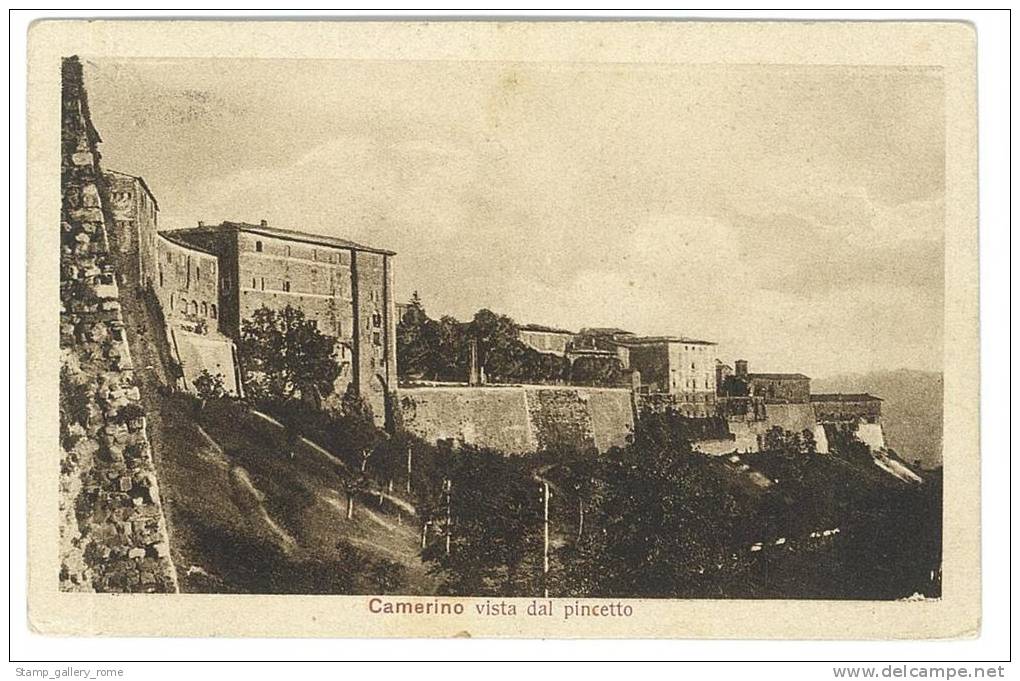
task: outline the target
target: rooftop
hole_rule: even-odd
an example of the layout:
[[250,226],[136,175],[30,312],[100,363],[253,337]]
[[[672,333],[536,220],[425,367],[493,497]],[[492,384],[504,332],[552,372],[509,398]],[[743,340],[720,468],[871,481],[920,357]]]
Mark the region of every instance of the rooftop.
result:
[[616,327],[586,327],[588,328],[581,328],[580,335],[603,336],[626,335],[631,336],[635,335],[633,333]]
[[752,378],[758,378],[772,380],[810,380],[810,377],[799,373],[749,373],[748,376]]
[[396,255],[393,251],[367,246],[342,238],[274,227],[264,224],[253,224],[242,222],[225,221],[218,225],[203,225],[196,227],[176,230],[172,231],[179,235],[189,232],[195,233],[203,231],[223,231],[230,230],[261,235],[274,238],[339,248],[389,255]]
[[652,344],[675,343],[705,345],[717,345],[717,343],[703,340],[695,339],[683,336],[634,336],[625,338],[616,338],[616,342],[622,345],[637,345]]
[[211,255],[218,255],[218,254],[202,245],[186,238],[188,230],[170,230],[168,231],[162,231],[158,232],[158,236],[179,246]]
[[563,329],[547,326],[536,324],[525,324],[517,326],[519,330],[537,332],[561,334],[574,335],[574,332]]
[[883,401],[882,398],[865,393],[827,393],[823,394],[810,394],[810,402],[854,402],[877,401]]

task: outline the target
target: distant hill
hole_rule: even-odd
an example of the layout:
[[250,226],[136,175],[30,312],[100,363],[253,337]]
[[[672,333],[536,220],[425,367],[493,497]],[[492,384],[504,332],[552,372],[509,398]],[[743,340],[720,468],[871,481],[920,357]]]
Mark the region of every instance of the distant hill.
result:
[[904,369],[889,371],[878,371],[865,374],[850,374],[812,380],[812,392],[868,392],[884,399],[882,408],[883,424],[887,442],[905,461],[912,462],[919,459],[925,468],[933,468],[942,465],[943,393],[943,378],[941,373]]

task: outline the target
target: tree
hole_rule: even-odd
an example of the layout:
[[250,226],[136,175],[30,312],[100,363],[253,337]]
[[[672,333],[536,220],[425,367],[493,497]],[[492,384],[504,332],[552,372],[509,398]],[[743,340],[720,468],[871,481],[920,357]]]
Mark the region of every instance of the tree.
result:
[[623,367],[621,361],[615,357],[583,356],[574,361],[570,373],[571,383],[577,385],[610,386],[618,384],[623,374]]
[[438,351],[438,330],[436,322],[428,317],[418,292],[415,291],[407,308],[398,321],[396,332],[396,339],[398,358],[398,372],[401,379],[417,376],[434,378]]
[[817,453],[817,445],[813,431],[809,429],[805,429],[801,432],[800,443],[800,449],[799,453],[803,455],[813,455]]
[[[432,515],[443,529],[442,539],[428,544],[422,553],[432,572],[445,575],[442,592],[459,595],[498,595],[517,596],[541,594],[542,556],[542,503],[539,484],[532,476],[527,463],[517,458],[506,458],[500,452],[466,447],[451,462],[448,491],[440,489],[432,504]],[[448,502],[453,524],[445,523]],[[445,533],[450,535],[450,552],[446,552]]]
[[371,406],[357,391],[353,382],[342,396],[339,411],[333,414],[332,425],[332,433],[335,445],[352,459],[352,463],[361,473],[365,473],[368,461],[374,449],[384,435],[376,425]]
[[306,319],[303,311],[289,306],[277,311],[263,306],[255,311],[251,318],[242,321],[239,353],[245,379],[245,391],[257,400],[288,400],[302,391],[317,391],[321,396],[333,392],[333,385],[340,372],[340,366],[336,359],[334,339],[321,333],[313,321]]
[[194,385],[197,396],[204,403],[209,400],[225,397],[227,394],[223,375],[219,373],[214,375],[206,369],[203,369],[199,376],[195,378]]
[[476,313],[467,328],[467,336],[478,344],[478,363],[484,368],[486,376],[495,382],[504,382],[518,378],[520,374],[519,368],[525,348],[518,338],[517,324],[509,316],[497,314],[485,308]]

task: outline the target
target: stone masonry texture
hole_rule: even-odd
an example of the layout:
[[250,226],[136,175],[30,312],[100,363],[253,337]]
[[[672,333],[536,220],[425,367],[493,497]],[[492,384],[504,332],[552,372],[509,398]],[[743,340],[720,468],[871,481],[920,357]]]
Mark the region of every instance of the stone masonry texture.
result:
[[150,446],[122,316],[116,263],[109,237],[112,220],[109,190],[100,168],[99,137],[91,123],[80,62],[74,57],[63,60],[62,92],[60,344],[61,352],[61,485],[60,586],[62,590],[108,592],[174,592],[178,589]]

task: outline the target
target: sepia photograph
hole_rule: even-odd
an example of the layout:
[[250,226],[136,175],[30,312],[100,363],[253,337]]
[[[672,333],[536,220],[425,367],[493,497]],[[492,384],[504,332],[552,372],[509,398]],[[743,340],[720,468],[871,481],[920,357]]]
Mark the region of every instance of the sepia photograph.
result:
[[[32,337],[57,379],[55,419],[59,492],[49,509],[59,545],[43,579],[57,594],[284,597],[356,596],[353,618],[504,618],[606,627],[646,617],[642,604],[702,601],[701,618],[728,603],[791,602],[938,607],[944,596],[944,504],[978,502],[962,480],[977,466],[976,432],[967,420],[950,439],[948,408],[977,396],[946,377],[977,357],[958,307],[973,261],[946,244],[976,231],[949,203],[960,198],[961,168],[949,112],[958,92],[939,61],[760,60],[561,58],[437,58],[380,48],[365,56],[250,56],[106,50],[62,44],[49,47],[45,117],[60,124],[44,153],[60,162],[39,201],[60,221],[50,247],[59,281],[59,338]],[[96,45],[112,44],[103,23],[62,25],[61,30],[97,31]],[[967,44],[950,24],[947,44]],[[407,30],[453,34],[425,23]],[[489,26],[509,44],[514,32]]]

